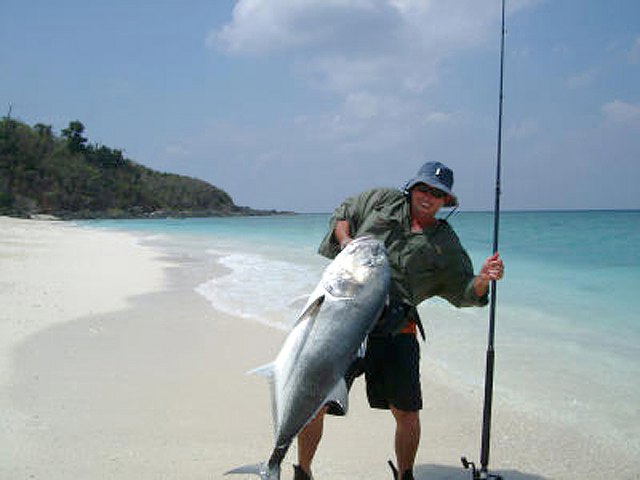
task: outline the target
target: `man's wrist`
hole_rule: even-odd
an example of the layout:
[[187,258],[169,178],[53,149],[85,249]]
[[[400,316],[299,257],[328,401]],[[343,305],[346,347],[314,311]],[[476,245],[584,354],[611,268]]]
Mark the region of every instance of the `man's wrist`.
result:
[[475,277],[474,282],[474,289],[477,297],[481,297],[485,295],[488,291],[489,286],[490,282],[489,277],[480,273]]

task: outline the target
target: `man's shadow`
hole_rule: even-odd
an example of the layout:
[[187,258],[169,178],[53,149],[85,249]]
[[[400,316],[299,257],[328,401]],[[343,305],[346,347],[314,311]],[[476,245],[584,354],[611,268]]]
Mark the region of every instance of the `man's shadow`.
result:
[[[472,474],[470,470],[466,470],[462,466],[458,467],[441,465],[416,465],[414,468],[414,476],[416,480],[472,480]],[[514,470],[496,470],[489,473],[501,476],[503,480],[546,480],[545,477],[533,474],[525,473]]]

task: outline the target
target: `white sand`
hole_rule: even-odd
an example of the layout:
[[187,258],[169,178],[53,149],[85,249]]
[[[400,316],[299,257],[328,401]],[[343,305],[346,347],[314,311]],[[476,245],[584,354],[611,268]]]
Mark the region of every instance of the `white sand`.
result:
[[[263,379],[244,375],[245,371],[274,359],[285,333],[216,312],[193,288],[202,281],[191,264],[168,265],[157,253],[137,246],[127,234],[87,231],[66,224],[0,219],[0,271],[2,275],[2,296],[0,361],[6,375],[0,394],[0,479],[220,479],[229,468],[266,459],[272,446],[268,387]],[[511,480],[608,478],[639,479],[633,457],[602,445],[577,432],[512,411],[498,400],[495,405],[491,465]],[[445,373],[428,363],[422,372],[426,406],[423,415],[423,440],[417,460],[416,479],[469,479],[458,463],[461,453],[478,460],[482,392],[477,389],[462,391],[450,387]],[[361,379],[353,387],[351,410],[346,418],[329,418],[315,465],[316,479],[391,479],[385,460],[392,457],[393,424],[389,414],[367,408]],[[282,479],[291,479],[291,463],[295,461],[295,445],[285,460]]]
[[[87,230],[63,222],[22,220],[0,217],[0,230],[2,237],[0,244],[0,351],[5,352],[30,335],[50,326],[88,315],[95,315],[127,307],[129,297],[160,289],[164,281],[163,269],[157,260],[158,253],[137,245],[134,237],[128,234]],[[0,355],[0,384],[6,382],[9,369],[5,355]]]

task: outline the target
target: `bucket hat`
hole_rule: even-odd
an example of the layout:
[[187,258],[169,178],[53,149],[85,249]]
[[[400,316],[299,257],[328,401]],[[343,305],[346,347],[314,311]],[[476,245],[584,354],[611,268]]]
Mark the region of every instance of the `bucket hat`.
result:
[[439,162],[425,162],[418,171],[415,177],[405,183],[404,190],[407,194],[416,184],[423,183],[447,193],[449,198],[445,206],[450,207],[458,206],[458,200],[452,189],[454,180],[453,171],[445,165]]

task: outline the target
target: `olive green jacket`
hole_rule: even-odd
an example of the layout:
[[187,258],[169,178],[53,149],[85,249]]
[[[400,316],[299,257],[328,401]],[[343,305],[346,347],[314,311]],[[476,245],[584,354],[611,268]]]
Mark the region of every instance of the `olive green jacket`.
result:
[[340,220],[348,220],[352,238],[369,235],[379,239],[385,244],[391,267],[391,279],[390,296],[415,306],[433,296],[442,297],[457,307],[482,306],[488,303],[487,295],[478,298],[473,287],[474,273],[472,263],[454,231],[446,221],[440,220],[436,226],[426,228],[421,232],[411,232],[410,199],[400,191],[391,189],[373,189],[346,200],[335,210],[330,220],[330,228],[319,248],[319,254],[333,259],[341,250],[334,236],[335,223]]

